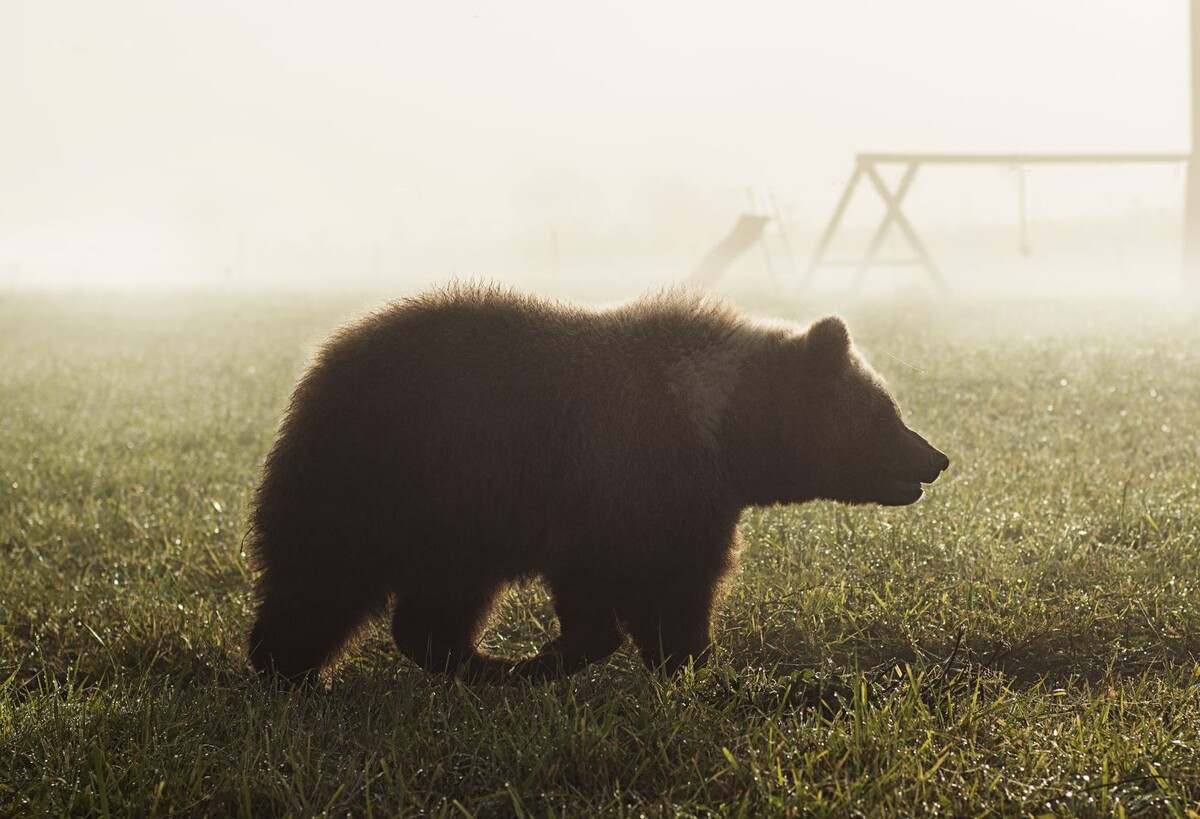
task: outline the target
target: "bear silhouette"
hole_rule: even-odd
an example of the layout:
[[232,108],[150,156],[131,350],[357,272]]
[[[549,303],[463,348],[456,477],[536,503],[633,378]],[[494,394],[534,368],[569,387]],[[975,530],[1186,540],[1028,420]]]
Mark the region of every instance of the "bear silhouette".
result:
[[[255,496],[248,537],[257,607],[248,650],[253,667],[298,682],[332,664],[367,620],[390,610],[397,649],[426,669],[480,679],[556,677],[607,657],[630,636],[647,664],[671,670],[707,655],[714,607],[736,565],[738,517],[750,506],[828,499],[854,504],[912,504],[949,464],[947,457],[906,426],[883,380],[859,357],[841,318],[826,317],[803,329],[755,323],[721,302],[677,290],[598,312],[478,284],[457,285],[389,305],[333,334],[295,388]],[[484,654],[476,646],[503,591],[513,583],[541,577],[551,592],[561,634],[534,656],[517,660]]]

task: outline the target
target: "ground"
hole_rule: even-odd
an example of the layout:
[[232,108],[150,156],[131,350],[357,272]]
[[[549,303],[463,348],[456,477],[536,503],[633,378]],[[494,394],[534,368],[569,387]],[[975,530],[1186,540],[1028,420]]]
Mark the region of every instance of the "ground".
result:
[[[857,341],[888,378],[911,424],[952,457],[953,467],[914,508],[847,508],[823,503],[750,512],[743,521],[744,565],[716,628],[717,650],[711,668],[663,681],[647,673],[631,649],[573,679],[546,685],[473,688],[428,675],[396,657],[382,625],[369,633],[324,692],[271,692],[247,670],[242,652],[251,609],[242,540],[246,503],[284,401],[313,343],[364,302],[296,297],[120,297],[0,294],[0,814],[197,814],[664,815],[1145,814],[1196,816],[1200,785],[1200,320],[1177,306],[952,302],[867,303],[845,311]],[[489,647],[512,654],[533,650],[554,628],[545,593],[536,587],[514,592]],[[830,305],[803,305],[804,319]]]

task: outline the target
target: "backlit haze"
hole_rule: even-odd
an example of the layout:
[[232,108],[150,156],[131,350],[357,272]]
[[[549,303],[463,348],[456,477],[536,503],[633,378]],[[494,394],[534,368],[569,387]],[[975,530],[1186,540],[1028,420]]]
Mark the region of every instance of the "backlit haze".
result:
[[[1188,152],[1189,144],[1187,4],[1181,0],[1144,3],[1075,0],[678,3],[656,2],[177,2],[6,0],[0,14],[0,287],[344,288],[397,294],[453,276],[491,278],[570,296],[608,299],[684,278],[748,206],[747,191],[782,214],[796,272],[791,275],[779,243],[748,253],[729,270],[721,286],[753,288],[772,275],[798,278],[860,151],[1043,152]],[[1017,168],[922,168],[906,207],[954,289],[1167,290],[1177,287],[1183,171],[1178,165],[1033,169],[1027,173],[1027,253],[1019,249]],[[881,210],[876,196],[864,188],[836,249],[842,257],[860,248]],[[924,286],[919,270],[873,272],[872,286]],[[817,287],[844,287],[847,271],[822,271]],[[904,252],[893,238],[883,256]]]

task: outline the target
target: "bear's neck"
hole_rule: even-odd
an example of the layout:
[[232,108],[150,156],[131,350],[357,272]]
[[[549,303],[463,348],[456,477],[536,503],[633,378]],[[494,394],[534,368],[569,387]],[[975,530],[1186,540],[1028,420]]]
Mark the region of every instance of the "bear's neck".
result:
[[787,344],[773,344],[747,364],[741,373],[720,433],[719,445],[728,482],[738,504],[742,507],[804,502],[817,496],[803,432],[808,420],[799,416],[805,401],[797,392],[803,389],[800,369]]

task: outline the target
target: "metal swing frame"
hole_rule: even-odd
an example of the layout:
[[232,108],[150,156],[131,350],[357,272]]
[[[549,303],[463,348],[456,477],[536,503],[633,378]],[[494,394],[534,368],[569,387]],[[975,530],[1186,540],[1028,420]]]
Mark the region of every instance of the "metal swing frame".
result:
[[[858,271],[852,286],[859,287],[873,267],[913,265],[923,268],[938,291],[949,292],[948,284],[925,244],[903,210],[903,202],[921,165],[975,165],[1118,164],[1175,163],[1188,162],[1191,155],[1171,153],[1063,154],[933,153],[861,153],[856,156],[855,167],[818,242],[803,279],[802,289],[807,289],[820,269],[826,267],[852,267]],[[848,205],[859,185],[866,178],[884,203],[886,210],[860,258],[828,259],[828,250],[839,228]],[[879,252],[889,231],[894,226],[900,230],[913,253],[912,257],[879,259]],[[903,164],[904,170],[895,188],[889,188],[877,166]]]

